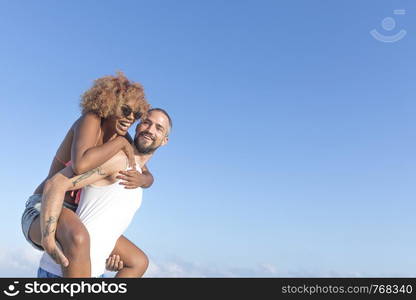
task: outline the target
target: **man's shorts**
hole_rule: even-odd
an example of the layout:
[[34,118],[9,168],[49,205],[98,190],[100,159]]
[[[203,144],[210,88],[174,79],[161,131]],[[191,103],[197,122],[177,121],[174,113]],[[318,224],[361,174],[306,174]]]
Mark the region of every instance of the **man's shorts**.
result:
[[[49,272],[39,267],[37,271],[37,278],[63,278],[59,276]],[[97,277],[98,278],[105,278],[106,276],[107,275],[103,274]]]
[[[30,196],[25,205],[25,209],[22,216],[21,221],[22,230],[25,237],[28,242],[36,249],[43,251],[43,248],[30,240],[29,235],[29,230],[31,225],[36,217],[40,215],[42,195],[40,194],[35,194]],[[75,212],[78,206],[71,204],[64,201],[63,206]]]
[[37,271],[37,278],[61,278],[60,276],[56,275],[45,270],[39,267]]

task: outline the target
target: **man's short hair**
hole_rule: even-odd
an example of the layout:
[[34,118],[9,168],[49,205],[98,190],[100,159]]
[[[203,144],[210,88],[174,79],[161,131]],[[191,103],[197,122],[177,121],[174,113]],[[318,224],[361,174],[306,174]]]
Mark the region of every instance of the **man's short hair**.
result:
[[168,117],[169,125],[170,127],[168,133],[172,128],[172,121],[170,116],[169,115],[164,109],[160,108],[152,108],[148,110],[148,114],[149,113],[153,111],[158,111],[166,115],[167,119]]

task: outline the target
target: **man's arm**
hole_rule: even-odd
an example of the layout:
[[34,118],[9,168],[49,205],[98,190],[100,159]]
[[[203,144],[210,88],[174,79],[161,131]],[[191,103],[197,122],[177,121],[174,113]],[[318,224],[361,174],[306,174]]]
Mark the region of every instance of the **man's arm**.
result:
[[143,188],[147,188],[151,186],[153,184],[154,180],[153,176],[145,164],[142,168],[142,174],[144,177],[144,181],[142,186]]
[[79,189],[85,186],[96,182],[116,173],[121,169],[125,169],[128,163],[124,152],[120,152],[101,166],[79,175],[75,176],[71,167],[67,167],[46,181],[42,197],[42,203],[40,217],[40,222],[42,237],[42,245],[47,253],[58,263],[64,266],[68,266],[68,261],[56,244],[55,235],[57,224],[61,211],[65,194],[69,190]]
[[122,171],[118,172],[122,175],[119,175],[115,178],[123,180],[120,184],[125,186],[126,189],[134,189],[139,187],[146,188],[150,187],[153,184],[154,180],[153,176],[145,165],[141,168],[142,172],[141,173],[135,169],[133,170]]

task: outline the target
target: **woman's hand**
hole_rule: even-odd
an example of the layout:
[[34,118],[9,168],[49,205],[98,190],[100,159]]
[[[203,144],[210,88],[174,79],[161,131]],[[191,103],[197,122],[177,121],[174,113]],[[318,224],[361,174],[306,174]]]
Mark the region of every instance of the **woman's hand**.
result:
[[144,186],[148,183],[148,179],[147,175],[143,174],[142,174],[135,169],[134,170],[120,171],[118,176],[116,178],[123,180],[123,181],[118,184],[123,185],[124,185],[126,189],[133,189]]
[[41,243],[43,248],[56,263],[63,266],[63,267],[67,267],[69,265],[69,261],[68,260],[65,256],[60,248],[57,244],[54,237],[51,237],[47,239],[42,239]]

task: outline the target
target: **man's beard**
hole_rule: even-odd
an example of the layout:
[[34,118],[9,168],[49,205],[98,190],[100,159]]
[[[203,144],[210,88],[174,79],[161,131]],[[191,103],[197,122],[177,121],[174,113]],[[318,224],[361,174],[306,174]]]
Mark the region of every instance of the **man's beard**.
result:
[[159,146],[155,146],[155,142],[156,143],[153,139],[153,141],[150,145],[146,146],[141,145],[139,141],[139,138],[141,134],[138,137],[137,135],[134,139],[134,144],[136,147],[136,148],[140,154],[151,154],[159,148]]

